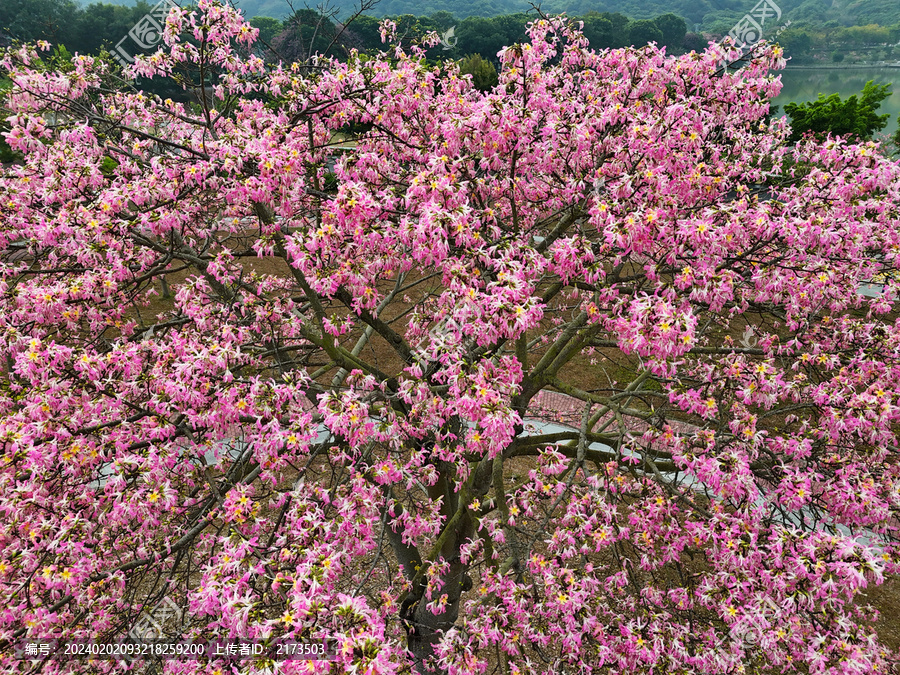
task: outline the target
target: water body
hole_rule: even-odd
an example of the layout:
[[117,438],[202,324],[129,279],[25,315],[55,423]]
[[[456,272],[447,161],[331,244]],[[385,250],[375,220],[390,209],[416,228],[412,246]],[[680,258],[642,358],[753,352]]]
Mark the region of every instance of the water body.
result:
[[821,92],[827,96],[836,92],[844,99],[854,94],[860,94],[867,81],[872,80],[877,84],[892,84],[892,95],[881,103],[879,114],[890,113],[888,125],[877,137],[891,135],[897,130],[900,111],[900,68],[872,67],[831,69],[825,68],[790,68],[780,71],[783,85],[782,92],[772,101],[781,107],[781,113],[785,104],[793,102],[806,102],[815,100]]

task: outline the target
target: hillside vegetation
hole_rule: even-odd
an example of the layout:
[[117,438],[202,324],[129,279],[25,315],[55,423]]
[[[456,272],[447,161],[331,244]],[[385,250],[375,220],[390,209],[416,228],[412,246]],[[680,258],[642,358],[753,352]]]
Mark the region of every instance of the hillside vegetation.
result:
[[[656,19],[665,14],[683,19],[687,34],[700,33],[717,38],[727,33],[754,5],[744,0],[545,0],[539,7],[546,14],[566,13],[586,20],[586,34],[613,31],[609,39],[600,39],[595,46],[618,46],[656,41],[669,47],[691,49],[706,47],[707,38],[676,45]],[[144,0],[131,4],[118,0],[108,3],[78,3],[73,0],[4,0],[0,5],[0,45],[11,40],[31,41],[41,39],[66,46],[71,52],[96,53],[103,46],[114,46],[153,6]],[[859,0],[832,5],[831,0],[777,0],[783,14],[766,24],[767,37],[790,22],[792,28],[778,36],[784,48],[798,58],[815,47],[846,48],[861,44],[891,45],[900,42],[900,3],[895,0]],[[364,13],[371,19],[403,16],[426,18],[444,31],[455,25],[456,35],[479,34],[475,42],[491,42],[490,49],[460,45],[458,51],[494,58],[496,39],[523,35],[524,25],[536,15],[530,0],[380,0]],[[286,0],[233,0],[247,18],[271,18],[279,23],[300,11],[306,16],[310,12],[300,3],[289,4]],[[346,21],[358,7],[357,0],[331,0],[326,9],[334,20]],[[646,24],[633,35],[628,23],[655,20],[664,34],[662,40]],[[275,35],[279,26],[271,22],[263,32]],[[356,29],[379,37],[371,25]],[[502,24],[481,22],[476,19],[500,19]],[[518,24],[513,31],[505,24]],[[497,48],[509,43],[501,39]]]
[[[635,19],[649,19],[671,12],[685,19],[690,29],[715,30],[727,23],[726,30],[755,5],[745,0],[547,0],[539,4],[542,10],[549,14],[565,12],[571,16],[586,14],[593,11],[600,12],[621,13]],[[844,26],[873,24],[890,25],[900,22],[900,3],[895,0],[859,0],[832,4],[831,0],[778,0],[777,4],[783,11],[782,21],[790,20],[795,24],[823,25],[829,22]],[[385,0],[381,0],[369,13],[375,16],[396,16],[406,14],[426,16],[439,11],[446,11],[461,19],[470,16],[490,17],[529,11],[533,4],[526,0]],[[239,0],[236,4],[248,17],[263,15],[282,18],[291,14],[291,7],[283,0]],[[334,0],[330,5],[339,10],[339,16],[348,16],[354,9],[354,0]]]

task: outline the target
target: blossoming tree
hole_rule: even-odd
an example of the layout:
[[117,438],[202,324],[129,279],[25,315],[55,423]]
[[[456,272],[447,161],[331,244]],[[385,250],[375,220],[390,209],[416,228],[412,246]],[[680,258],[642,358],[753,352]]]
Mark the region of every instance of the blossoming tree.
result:
[[[77,56],[69,69],[47,71],[31,46],[8,50],[10,143],[24,158],[0,177],[0,383],[0,636],[4,669],[21,672],[11,646],[25,636],[114,641],[163,598],[182,609],[182,638],[335,639],[337,661],[283,661],[278,672],[385,673],[887,673],[892,657],[873,632],[874,611],[860,596],[900,572],[898,286],[890,272],[900,265],[900,168],[872,144],[852,145],[838,139],[789,145],[786,123],[765,116],[779,82],[767,71],[783,62],[777,47],[767,48],[735,73],[724,48],[673,58],[652,47],[594,53],[564,19],[534,21],[529,43],[504,49],[499,86],[482,94],[449,63],[435,68],[415,46],[367,59],[268,68],[248,48],[256,33],[233,10],[201,0],[198,13],[174,9],[167,20],[166,49],[138,61],[131,74],[207,84],[189,106],[116,86],[106,63]],[[122,663],[42,661],[34,672],[118,672]],[[226,672],[219,661],[168,660],[166,673]],[[234,672],[272,672],[265,663],[245,658]],[[554,395],[568,417],[547,423]],[[157,298],[166,278],[175,297]]]

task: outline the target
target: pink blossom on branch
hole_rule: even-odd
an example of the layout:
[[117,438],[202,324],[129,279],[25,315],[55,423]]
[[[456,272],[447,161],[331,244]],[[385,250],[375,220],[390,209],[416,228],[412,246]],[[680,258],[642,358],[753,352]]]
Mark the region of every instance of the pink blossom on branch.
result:
[[[785,122],[766,118],[783,60],[777,48],[762,49],[737,73],[720,70],[727,48],[673,58],[652,47],[595,53],[564,18],[532,22],[529,43],[504,48],[499,87],[484,95],[452,63],[434,67],[395,44],[391,57],[269,66],[247,50],[257,35],[233,9],[203,0],[196,11],[172,10],[162,51],[137,60],[131,75],[167,78],[187,67],[214,79],[189,105],[110,85],[109,65],[80,56],[63,72],[48,72],[29,46],[2,53],[10,79],[8,142],[25,157],[0,176],[0,432],[5,458],[0,469],[0,665],[18,673],[8,645],[24,637],[113,640],[164,596],[184,610],[184,638],[335,639],[339,672],[566,673],[888,672],[892,658],[873,631],[875,612],[860,599],[900,571],[896,271],[900,249],[900,168],[873,145],[807,141],[791,147]],[[165,673],[214,672],[217,664],[167,661]],[[857,288],[885,273],[884,293],[868,299]],[[75,673],[84,664],[46,662],[45,672]],[[283,664],[284,672],[310,672],[298,661]],[[353,132],[353,151],[335,148]]]

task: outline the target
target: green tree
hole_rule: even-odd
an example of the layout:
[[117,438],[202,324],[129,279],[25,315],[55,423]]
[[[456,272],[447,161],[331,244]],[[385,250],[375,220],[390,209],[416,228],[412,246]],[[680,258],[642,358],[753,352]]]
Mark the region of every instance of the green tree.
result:
[[704,15],[714,10],[713,4],[707,0],[674,0],[674,2],[667,2],[666,5],[671,11],[677,15],[685,18],[689,26],[702,23]]
[[482,17],[469,17],[461,22],[456,31],[458,38],[458,50],[463,53],[477,53],[490,60],[496,60],[498,51],[509,44],[502,33],[498,33],[493,20]]
[[702,22],[704,32],[721,37],[727,35],[742,17],[744,12],[728,10],[716,10],[706,13]]
[[845,29],[844,34],[847,40],[856,44],[865,45],[879,44],[888,43],[891,38],[891,31],[889,28],[875,24],[860,26],[852,26]]
[[791,16],[792,22],[796,24],[803,23],[820,26],[825,22],[829,7],[830,1],[827,6],[822,0],[807,0],[791,12]]
[[623,32],[627,29],[630,19],[625,15],[619,12],[603,13],[603,15],[613,23],[614,30]]
[[702,34],[692,32],[686,34],[681,47],[687,52],[695,51],[695,52],[699,53],[706,49],[708,43]]
[[447,30],[458,23],[458,19],[450,12],[442,10],[432,13],[429,17],[437,26],[442,31]]
[[812,41],[811,37],[806,31],[792,29],[788,29],[778,37],[778,42],[785,52],[785,56],[796,61],[805,61],[811,59]]
[[151,5],[142,1],[133,7],[100,3],[92,3],[78,12],[71,36],[65,43],[70,51],[82,54],[96,54],[103,46],[110,47],[118,43],[139,20],[150,11]]
[[521,13],[498,16],[492,20],[496,32],[504,37],[506,46],[519,43],[523,43],[527,41],[526,24],[534,18]]
[[69,44],[76,35],[78,7],[72,0],[3,0],[0,4],[0,29],[9,37],[23,41],[46,40],[55,44]]
[[302,9],[295,12],[293,16],[284,22],[284,29],[274,40],[272,46],[281,57],[289,61],[307,62],[314,54],[323,54],[330,51],[334,44],[336,36],[336,27],[329,17],[316,10],[308,9]]
[[672,13],[668,13],[657,17],[653,21],[662,33],[662,39],[661,44],[665,45],[670,50],[674,48],[680,50],[687,32],[687,24],[683,18]]
[[630,43],[636,47],[640,47],[648,44],[652,41],[662,45],[663,40],[663,33],[653,20],[639,20],[631,23],[628,27],[628,34]]
[[474,86],[482,92],[487,92],[497,85],[499,80],[497,69],[491,61],[484,59],[480,54],[470,54],[460,62],[460,73],[464,75],[471,75],[472,77]]
[[584,23],[584,27],[583,31],[585,36],[589,41],[592,48],[598,49],[617,47],[613,25],[609,19],[598,14],[583,18]]
[[275,37],[279,35],[283,29],[283,25],[281,21],[272,17],[262,16],[256,16],[249,20],[250,25],[259,29],[259,39],[267,44],[271,44]]
[[12,81],[4,77],[0,79],[0,163],[6,164],[12,162],[17,158],[17,154],[9,146],[3,133],[10,131],[10,125],[5,118],[10,114],[3,106],[7,91],[12,87]]
[[596,49],[625,47],[629,44],[627,27],[629,23],[628,18],[618,13],[599,13],[595,11],[588,11],[583,18],[584,26],[583,33],[588,39],[592,48]]
[[357,48],[362,52],[375,52],[381,50],[384,46],[381,40],[379,24],[379,19],[366,15],[361,15],[347,28],[346,28],[342,37],[346,40],[349,46]]
[[890,95],[890,84],[875,85],[870,79],[859,96],[853,95],[844,101],[837,93],[826,96],[820,93],[816,101],[804,103],[789,103],[784,106],[785,113],[790,117],[792,129],[791,141],[797,141],[807,133],[811,133],[819,137],[829,134],[865,140],[871,139],[873,134],[886,126],[889,118],[888,114],[878,115],[877,111],[882,101]]
[[898,114],[897,122],[898,128],[893,137],[892,140],[895,145],[897,151],[900,152],[900,114]]

